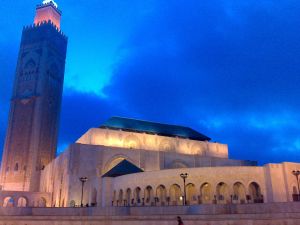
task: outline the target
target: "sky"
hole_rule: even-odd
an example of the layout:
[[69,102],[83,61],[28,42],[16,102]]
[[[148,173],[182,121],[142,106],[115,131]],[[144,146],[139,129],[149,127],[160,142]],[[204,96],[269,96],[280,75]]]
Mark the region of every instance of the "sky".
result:
[[[62,152],[69,144],[75,141],[91,127],[97,127],[111,116],[120,116],[173,124],[188,126],[210,137],[214,141],[228,144],[230,158],[256,160],[260,165],[285,161],[300,162],[300,12],[300,1],[296,0],[277,1],[273,0],[200,0],[75,0],[56,0],[63,13],[61,28],[69,38],[60,126],[58,153]],[[35,6],[42,1],[36,0],[25,0],[19,1],[1,0],[0,9],[0,82],[1,86],[0,99],[0,150],[3,146],[8,118],[9,105],[20,40],[23,26],[32,24],[35,12]]]

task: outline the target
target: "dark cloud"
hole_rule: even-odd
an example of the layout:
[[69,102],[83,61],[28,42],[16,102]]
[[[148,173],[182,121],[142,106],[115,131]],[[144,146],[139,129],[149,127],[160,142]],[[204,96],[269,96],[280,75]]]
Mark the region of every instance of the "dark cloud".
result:
[[74,142],[84,134],[88,129],[98,127],[106,120],[112,116],[116,116],[121,115],[127,117],[134,117],[139,116],[132,112],[115,104],[115,103],[108,99],[97,96],[97,95],[81,93],[70,89],[65,89],[64,93],[62,105],[61,120],[61,126],[59,138],[59,151],[62,151],[69,144]]
[[[205,105],[211,108],[213,104],[223,105],[237,109],[252,108],[259,106],[268,107],[287,105],[297,105],[297,99],[290,96],[300,96],[298,86],[300,79],[299,73],[300,35],[297,25],[300,17],[296,8],[288,8],[290,3],[279,3],[282,7],[282,14],[270,14],[269,9],[258,4],[244,5],[231,6],[244,17],[226,15],[227,8],[219,1],[211,1],[207,3],[197,3],[200,1],[190,1],[183,5],[181,1],[172,2],[173,4],[160,8],[156,14],[144,21],[124,46],[124,51],[128,53],[128,57],[117,67],[113,84],[108,92],[112,95],[124,96],[125,99],[142,104],[145,99],[163,103],[170,102],[182,108],[182,103],[186,100],[184,107],[188,105]],[[283,17],[284,12],[289,16]]]
[[[300,148],[294,145],[297,140],[296,133],[300,133],[299,124],[299,107],[298,100],[300,96],[299,86],[300,82],[300,34],[298,25],[300,20],[299,9],[299,2],[294,1],[271,3],[267,1],[259,2],[249,0],[247,4],[234,1],[190,1],[186,2],[178,1],[167,2],[161,4],[152,16],[146,18],[119,51],[127,56],[116,66],[111,85],[105,91],[107,95],[118,100],[121,105],[128,107],[147,118],[176,123],[186,124],[206,132],[219,141],[230,143],[231,155],[241,157],[248,157],[264,162],[269,161],[293,160]],[[217,121],[225,125],[221,127],[210,126]],[[296,117],[292,122],[284,115]],[[284,158],[280,152],[288,149]],[[274,120],[283,122],[274,125]],[[254,124],[253,119],[262,126]]]

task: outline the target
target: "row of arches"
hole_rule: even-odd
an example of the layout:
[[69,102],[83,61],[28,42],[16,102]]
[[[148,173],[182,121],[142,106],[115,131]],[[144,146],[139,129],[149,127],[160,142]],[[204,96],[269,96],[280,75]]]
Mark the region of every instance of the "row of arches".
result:
[[[224,204],[231,203],[235,204],[254,203],[263,203],[263,196],[261,192],[261,189],[257,182],[251,182],[247,188],[242,182],[235,182],[232,187],[223,182],[218,183],[216,187],[213,187],[210,183],[206,182],[201,185],[200,190],[197,190],[196,186],[192,183],[186,184],[186,202],[188,205],[201,204]],[[139,186],[133,189],[129,188],[125,189],[115,190],[113,195],[112,204],[114,206],[154,206],[177,205],[182,205],[184,200],[184,191],[178,184],[174,184],[167,188],[162,184],[154,188],[149,184],[143,191]]]
[[30,203],[26,197],[20,197],[16,198],[9,196],[8,196],[3,199],[2,207],[29,207],[27,206],[35,207],[46,207],[46,199],[42,197],[36,200],[37,201],[33,201]]

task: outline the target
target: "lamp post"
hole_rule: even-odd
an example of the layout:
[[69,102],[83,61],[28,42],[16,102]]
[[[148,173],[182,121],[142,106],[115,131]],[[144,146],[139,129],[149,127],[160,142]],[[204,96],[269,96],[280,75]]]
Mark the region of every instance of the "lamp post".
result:
[[186,205],[186,186],[185,183],[187,182],[185,182],[188,176],[188,174],[186,173],[181,173],[180,176],[183,180],[184,186],[184,194],[183,205]]
[[81,207],[83,207],[83,193],[84,183],[89,179],[86,177],[80,177],[79,180],[81,181],[82,185],[81,200]]
[[298,170],[293,170],[292,173],[296,178],[297,182],[298,191],[297,200],[300,201],[300,190],[299,179],[300,171]]

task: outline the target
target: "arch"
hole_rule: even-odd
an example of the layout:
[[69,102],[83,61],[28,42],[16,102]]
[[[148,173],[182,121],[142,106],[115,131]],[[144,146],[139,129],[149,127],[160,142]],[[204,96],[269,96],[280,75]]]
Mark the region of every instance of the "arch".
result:
[[197,193],[195,185],[192,183],[190,183],[186,185],[186,199],[187,197],[186,201],[187,205],[191,205],[197,203]]
[[258,183],[256,182],[251,182],[249,185],[249,200],[254,203],[262,203],[263,201],[263,197],[261,193],[261,189]]
[[170,188],[170,197],[171,205],[178,205],[182,204],[181,199],[182,194],[180,186],[177,184],[173,184]]
[[93,188],[91,196],[91,206],[96,206],[97,204],[97,189],[95,188]]
[[6,197],[5,197],[3,201],[3,207],[14,207],[14,199],[10,196]]
[[171,151],[175,149],[174,146],[174,144],[172,143],[173,142],[167,139],[163,139],[160,143],[159,146],[159,150],[166,151]]
[[203,155],[204,153],[204,149],[203,145],[199,144],[200,143],[196,143],[192,145],[191,150],[191,154]]
[[139,149],[140,147],[140,141],[138,137],[134,135],[131,134],[129,135],[124,138],[123,145],[124,147],[132,149]]
[[156,192],[157,202],[161,205],[165,205],[165,203],[167,199],[166,200],[167,196],[167,192],[166,189],[164,185],[160,185],[156,188]]
[[126,204],[129,206],[131,203],[131,190],[129,187],[126,191],[126,197],[125,195]]
[[178,160],[174,160],[170,165],[170,168],[174,169],[179,168],[188,168],[188,166],[184,161],[177,159]]
[[28,202],[27,198],[23,197],[19,197],[18,201],[17,202],[17,207],[27,207],[28,206]]
[[236,182],[235,184],[234,182],[233,189],[233,201],[239,203],[245,203],[246,201],[246,190],[244,186],[241,182]]
[[154,196],[154,192],[152,187],[148,185],[145,189],[144,192],[144,200],[146,205],[151,205],[153,204]]
[[69,204],[70,207],[75,207],[76,205],[75,200],[71,200]]
[[47,203],[46,199],[43,197],[41,197],[38,201],[38,207],[46,207],[46,203]]
[[121,189],[119,190],[118,199],[118,206],[122,206],[123,202],[123,190]]
[[108,161],[105,166],[103,173],[104,174],[109,171],[118,164],[122,161],[126,159],[127,158],[120,156],[116,156],[118,157],[115,157]]
[[208,203],[212,203],[213,198],[213,194],[212,185],[206,182],[207,183],[202,184],[200,188],[201,203],[208,204]]
[[117,154],[119,155],[116,155],[111,158],[106,162],[104,167],[102,171],[102,174],[104,174],[110,170],[122,161],[125,160],[129,161],[130,162],[135,165],[137,165],[132,161],[134,160],[132,160],[126,156],[121,154]]
[[136,187],[134,191],[134,197],[133,195],[134,199],[134,202],[138,204],[142,203],[141,202],[141,188],[140,187]]
[[217,185],[216,189],[216,193],[218,202],[221,203],[228,203],[230,202],[229,189],[227,184],[223,182],[221,182]]

